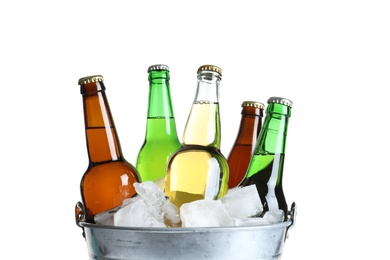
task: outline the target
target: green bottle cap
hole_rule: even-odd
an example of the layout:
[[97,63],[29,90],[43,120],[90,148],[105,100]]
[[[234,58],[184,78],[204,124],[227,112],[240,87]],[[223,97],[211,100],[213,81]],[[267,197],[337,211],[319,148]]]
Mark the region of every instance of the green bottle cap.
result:
[[91,76],[83,77],[79,79],[78,83],[79,85],[83,85],[88,83],[100,81],[104,81],[104,80],[103,76],[99,75],[93,75]]
[[285,105],[290,107],[291,109],[293,105],[293,104],[291,100],[285,98],[277,97],[270,97],[267,102],[268,104],[273,103],[277,103]]
[[169,67],[167,65],[161,64],[157,64],[153,65],[149,66],[149,67],[147,71],[149,73],[151,71],[160,71],[164,70],[169,71]]
[[249,106],[261,109],[265,109],[263,108],[265,107],[263,103],[255,101],[245,101],[242,103],[242,107]]
[[211,71],[216,72],[221,76],[222,76],[222,72],[221,68],[217,67],[219,66],[211,65],[204,65],[200,66],[197,72],[198,74],[203,71]]

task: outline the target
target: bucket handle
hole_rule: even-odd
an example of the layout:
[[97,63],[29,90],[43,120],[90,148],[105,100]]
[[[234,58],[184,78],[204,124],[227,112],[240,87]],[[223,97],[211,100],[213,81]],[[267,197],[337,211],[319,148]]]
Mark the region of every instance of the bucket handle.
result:
[[80,201],[76,203],[75,210],[75,217],[76,225],[80,227],[83,231],[82,234],[85,239],[85,234],[84,227],[83,227],[78,223],[83,222],[87,219],[86,218],[85,212],[86,214],[85,208],[82,202],[80,202]]
[[293,228],[295,224],[297,211],[296,208],[296,204],[294,201],[291,206],[291,210],[287,212],[290,217],[289,218],[291,222],[291,224],[287,227],[286,231],[286,235],[285,239],[289,238],[288,237],[288,233],[289,229]]

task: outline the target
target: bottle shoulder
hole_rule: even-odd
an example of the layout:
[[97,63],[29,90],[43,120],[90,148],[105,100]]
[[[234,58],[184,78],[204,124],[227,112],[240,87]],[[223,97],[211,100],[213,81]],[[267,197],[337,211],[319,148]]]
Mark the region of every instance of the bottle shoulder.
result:
[[[176,151],[181,147],[181,144],[177,138],[164,139],[158,138],[160,139],[156,139],[152,138],[152,139],[145,140],[145,141],[140,150],[138,154],[138,157],[142,156],[146,156],[158,154],[167,154],[167,153],[171,154]],[[153,160],[153,157],[149,159]]]
[[182,144],[182,146],[175,152],[174,156],[176,156],[182,154],[202,154],[202,153],[212,157],[220,157],[226,160],[225,156],[222,153],[218,148],[211,146],[190,145],[188,145]]
[[91,174],[110,175],[116,175],[121,174],[130,173],[134,175],[138,175],[138,173],[134,166],[130,163],[124,160],[120,160],[116,161],[112,161],[94,164],[90,164],[87,169],[85,173],[85,175]]

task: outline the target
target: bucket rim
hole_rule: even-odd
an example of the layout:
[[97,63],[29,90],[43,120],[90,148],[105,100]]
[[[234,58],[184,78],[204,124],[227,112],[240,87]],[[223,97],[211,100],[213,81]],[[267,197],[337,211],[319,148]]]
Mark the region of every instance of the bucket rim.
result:
[[289,219],[279,223],[263,225],[234,226],[212,227],[134,227],[120,226],[116,226],[97,224],[85,222],[78,222],[81,227],[93,229],[104,229],[117,230],[137,232],[164,233],[183,233],[206,232],[220,232],[236,230],[253,230],[260,229],[258,230],[284,228],[288,227],[292,225],[292,221]]

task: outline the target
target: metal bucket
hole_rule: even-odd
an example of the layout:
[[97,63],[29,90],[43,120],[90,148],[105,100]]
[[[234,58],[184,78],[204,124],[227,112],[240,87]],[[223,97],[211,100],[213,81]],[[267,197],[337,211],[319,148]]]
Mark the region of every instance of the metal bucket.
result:
[[123,260],[128,259],[230,259],[259,259],[264,260],[281,259],[285,241],[288,235],[288,230],[294,226],[296,211],[296,206],[294,202],[288,214],[288,219],[281,223],[261,226],[231,227],[189,228],[139,228],[107,226],[88,223],[79,221],[80,215],[76,204],[76,224],[83,229],[83,234],[86,240],[90,259],[119,259]]

